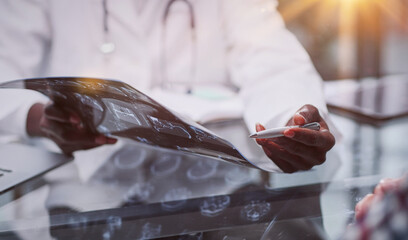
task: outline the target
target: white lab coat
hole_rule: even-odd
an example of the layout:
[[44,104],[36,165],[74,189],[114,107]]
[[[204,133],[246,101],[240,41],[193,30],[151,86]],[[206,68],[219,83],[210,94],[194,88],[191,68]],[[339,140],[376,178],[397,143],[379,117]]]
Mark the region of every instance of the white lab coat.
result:
[[[140,90],[151,94],[160,101],[165,102],[161,88],[163,82],[180,81],[210,89],[222,89],[220,101],[208,100],[215,107],[223,106],[225,101],[243,116],[250,131],[254,131],[256,121],[262,123],[269,127],[283,126],[297,109],[306,104],[312,104],[318,107],[324,115],[326,109],[322,91],[321,80],[305,51],[293,35],[286,29],[282,20],[276,10],[276,0],[190,0],[193,7],[196,26],[193,32],[189,26],[190,16],[185,4],[178,0],[172,7],[164,29],[163,16],[168,0],[137,0],[107,1],[109,33],[104,32],[104,20],[102,0],[3,0],[0,10],[0,81],[22,78],[54,76],[77,76],[110,78],[122,80]],[[26,103],[18,103],[18,111],[0,114],[0,131],[10,131],[8,123],[14,116],[16,125],[21,125],[15,130],[24,131],[25,121],[21,114],[28,110]],[[182,106],[195,101],[179,102],[170,107],[180,111],[185,114],[195,115],[190,110],[201,106],[187,107]],[[102,53],[101,46],[106,42],[113,42],[116,49],[111,53]],[[76,154],[77,160],[81,154],[90,161],[96,161],[96,150]],[[190,40],[193,33],[197,41]],[[193,57],[192,50],[196,52],[195,61]],[[191,95],[186,98],[200,98]],[[165,68],[161,62],[166,62]],[[1,104],[6,104],[3,99]]]

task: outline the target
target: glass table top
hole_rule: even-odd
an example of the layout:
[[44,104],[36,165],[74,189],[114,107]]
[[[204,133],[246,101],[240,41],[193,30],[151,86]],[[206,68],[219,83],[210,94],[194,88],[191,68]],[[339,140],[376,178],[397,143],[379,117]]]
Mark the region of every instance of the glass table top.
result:
[[[205,158],[172,152],[153,150],[123,139],[112,149],[101,150],[108,158],[96,171],[85,179],[81,174],[81,163],[71,162],[45,175],[35,187],[23,193],[17,190],[3,197],[10,197],[10,202],[0,207],[0,239],[235,239],[338,239],[354,218],[354,207],[383,177],[398,177],[408,170],[406,139],[408,132],[408,120],[403,118],[378,127],[358,123],[352,120],[333,115],[332,119],[343,135],[334,149],[329,152],[325,163],[308,171],[291,174],[272,173]],[[253,141],[247,138],[248,133],[242,120],[208,125],[207,128],[228,140],[250,158],[262,157],[262,153]]]

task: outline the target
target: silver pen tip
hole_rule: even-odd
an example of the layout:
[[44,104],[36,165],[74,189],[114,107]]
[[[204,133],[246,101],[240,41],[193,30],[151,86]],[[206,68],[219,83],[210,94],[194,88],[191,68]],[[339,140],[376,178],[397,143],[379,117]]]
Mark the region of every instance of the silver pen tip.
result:
[[256,133],[252,134],[248,137],[253,138],[254,138],[258,136],[258,135],[259,134]]

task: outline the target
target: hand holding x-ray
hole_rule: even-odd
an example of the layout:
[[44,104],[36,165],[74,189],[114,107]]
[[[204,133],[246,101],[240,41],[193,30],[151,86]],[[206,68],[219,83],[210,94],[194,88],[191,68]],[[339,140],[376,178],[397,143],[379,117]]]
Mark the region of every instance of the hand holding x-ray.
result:
[[80,117],[74,110],[70,110],[66,107],[64,108],[50,101],[45,105],[40,103],[34,104],[31,108],[27,117],[27,133],[32,136],[47,137],[56,143],[65,154],[71,154],[75,151],[80,150],[84,150],[94,148],[106,144],[114,144],[117,140],[113,138],[107,137],[102,134],[92,132],[92,131],[83,124],[83,121]]
[[49,97],[51,101],[47,106],[36,104],[30,110],[27,123],[27,130],[29,135],[34,136],[46,137],[54,141],[64,153],[70,154],[75,151],[93,148],[105,144],[112,144],[117,141],[111,136],[133,140],[151,147],[160,147],[175,151],[205,156],[250,167],[258,167],[247,160],[231,143],[212,133],[203,127],[170,111],[146,95],[120,81],[91,78],[56,77],[52,78],[24,79],[0,84],[0,88],[23,88],[37,91]]

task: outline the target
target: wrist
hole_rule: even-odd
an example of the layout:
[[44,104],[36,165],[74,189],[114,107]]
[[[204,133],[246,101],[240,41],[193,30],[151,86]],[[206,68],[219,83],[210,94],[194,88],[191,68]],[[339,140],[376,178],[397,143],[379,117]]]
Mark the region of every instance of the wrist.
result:
[[40,137],[44,136],[43,132],[41,131],[40,124],[42,116],[43,116],[45,105],[41,103],[37,103],[33,105],[32,105],[28,113],[26,123],[26,130],[28,135],[34,137]]

